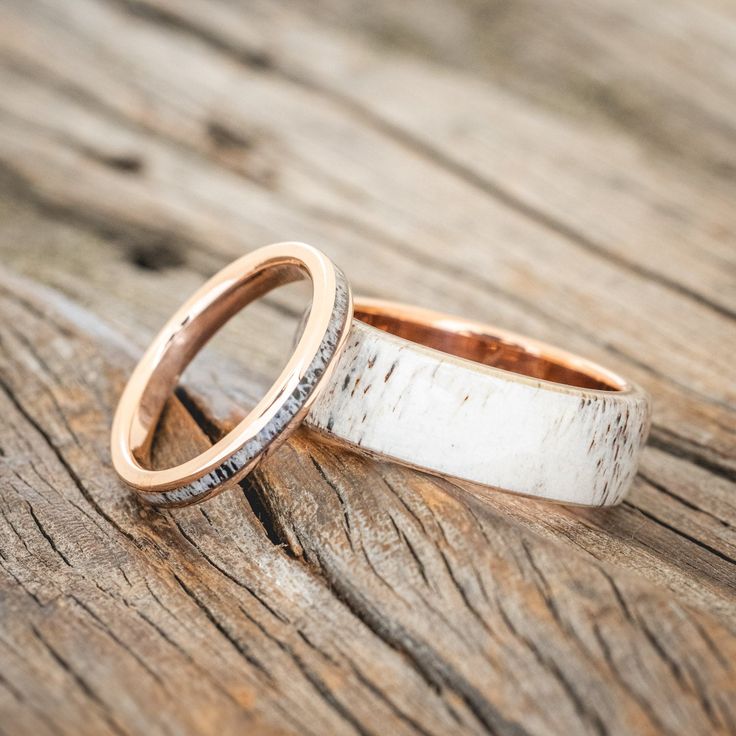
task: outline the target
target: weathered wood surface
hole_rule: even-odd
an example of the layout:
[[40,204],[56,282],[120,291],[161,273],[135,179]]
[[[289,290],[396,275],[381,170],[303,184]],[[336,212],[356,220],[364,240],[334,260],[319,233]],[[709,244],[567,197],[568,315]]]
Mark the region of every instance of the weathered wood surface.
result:
[[[736,16],[728,2],[550,2],[294,3],[146,0],[5,0],[0,9],[0,245],[4,271],[0,286],[0,733],[78,733],[734,733],[736,729],[736,419],[732,360],[736,349],[736,145]],[[359,290],[491,320],[581,352],[627,374],[653,393],[654,432],[631,498],[611,511],[579,511],[501,496],[482,502],[463,487],[294,437],[243,487],[198,508],[159,513],[137,505],[112,474],[107,447],[110,417],[126,376],[151,335],[203,277],[247,249],[291,237],[313,242],[335,258]],[[156,450],[160,463],[190,455],[229,426],[283,356],[285,315],[297,313],[293,296],[277,293],[253,307],[254,318],[198,364],[168,411]]]

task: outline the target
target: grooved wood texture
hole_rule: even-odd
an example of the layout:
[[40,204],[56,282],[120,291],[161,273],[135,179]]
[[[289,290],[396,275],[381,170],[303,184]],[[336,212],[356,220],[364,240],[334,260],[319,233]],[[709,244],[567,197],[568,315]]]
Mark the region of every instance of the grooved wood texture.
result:
[[[736,349],[736,146],[736,13],[727,2],[411,0],[407,2],[216,0],[4,0],[0,13],[0,734],[334,733],[339,734],[733,734],[736,729],[736,424],[733,360]],[[200,507],[164,513],[140,506],[113,476],[107,448],[110,420],[125,379],[149,339],[187,294],[227,261],[265,243],[298,238],[325,249],[361,293],[406,300],[492,322],[587,355],[642,384],[655,399],[652,436],[630,498],[615,510],[582,511],[499,495],[481,500],[474,489],[368,459],[298,433],[244,484]],[[157,463],[187,458],[227,431],[281,358],[274,335],[300,308],[280,291],[257,303],[248,335],[225,342],[193,370],[168,406],[155,448]]]

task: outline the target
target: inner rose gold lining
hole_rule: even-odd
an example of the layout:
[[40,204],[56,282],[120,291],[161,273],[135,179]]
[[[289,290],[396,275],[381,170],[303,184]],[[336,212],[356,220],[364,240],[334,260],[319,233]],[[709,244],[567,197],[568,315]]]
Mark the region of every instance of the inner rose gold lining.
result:
[[469,360],[534,378],[575,387],[611,392],[627,390],[628,385],[625,380],[593,362],[533,339],[508,331],[401,303],[356,297],[354,316],[365,323],[415,343]]

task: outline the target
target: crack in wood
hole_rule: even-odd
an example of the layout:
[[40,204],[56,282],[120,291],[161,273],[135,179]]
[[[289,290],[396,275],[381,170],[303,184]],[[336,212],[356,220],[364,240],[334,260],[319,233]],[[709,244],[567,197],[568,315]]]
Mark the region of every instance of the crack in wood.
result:
[[660,526],[665,528],[713,555],[730,564],[736,565],[736,559],[732,558],[720,550],[687,533],[671,524],[660,519],[655,515],[639,506],[636,506],[625,500],[622,505],[629,507],[636,512],[644,516]]
[[120,736],[127,736],[128,732],[119,724],[115,720],[110,712],[108,704],[102,699],[88,681],[81,676],[59,652],[48,641],[34,623],[30,623],[30,628],[37,640],[41,643],[52,659],[62,670],[70,676],[79,687],[81,691],[85,693],[89,700],[100,710],[105,721],[112,731]]

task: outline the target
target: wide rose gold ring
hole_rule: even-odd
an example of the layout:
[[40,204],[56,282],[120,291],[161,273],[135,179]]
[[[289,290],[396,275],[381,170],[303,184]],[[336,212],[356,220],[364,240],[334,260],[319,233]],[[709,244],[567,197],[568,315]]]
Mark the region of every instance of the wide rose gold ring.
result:
[[[336,358],[342,350],[352,318],[352,303],[349,286],[343,274],[318,250],[302,243],[281,243],[262,248],[237,260],[216,274],[177,311],[157,336],[138,364],[125,388],[113,421],[111,444],[113,465],[120,477],[150,503],[163,506],[185,505],[206,499],[230,483],[243,477],[300,423],[308,411],[321,385],[329,379]],[[275,287],[308,277],[313,285],[312,305],[302,333],[291,357],[282,372],[263,398],[230,433],[202,454],[176,467],[159,470],[149,468],[152,438],[162,410],[184,369],[212,335],[232,316],[247,304]]]
[[442,476],[471,481],[480,495],[499,490],[575,505],[608,506],[620,502],[632,483],[650,424],[650,401],[645,391],[626,379],[588,360],[533,339],[478,322],[404,304],[355,297],[355,316],[348,340],[331,379],[305,419],[308,426],[362,451]]

